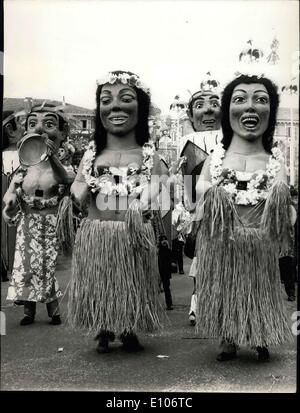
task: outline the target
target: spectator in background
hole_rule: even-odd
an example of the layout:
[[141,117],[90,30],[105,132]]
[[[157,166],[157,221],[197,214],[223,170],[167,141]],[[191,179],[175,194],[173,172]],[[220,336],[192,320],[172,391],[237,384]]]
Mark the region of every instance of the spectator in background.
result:
[[184,207],[182,203],[178,202],[175,206],[174,210],[172,212],[172,268],[172,272],[179,272],[179,274],[184,274],[183,261],[183,251],[185,240],[183,230],[187,221],[189,218],[189,214]]
[[69,174],[74,176],[75,179],[75,173],[74,169],[72,165],[72,161],[75,151],[75,150],[74,146],[67,142],[63,142],[59,149],[58,150],[58,157],[64,167]]
[[[279,259],[279,263],[281,280],[284,285],[286,293],[288,297],[288,301],[296,301],[296,290],[295,286],[297,278],[297,258],[298,254],[297,241],[297,229],[298,221],[296,221],[292,229],[291,243],[287,251],[284,251],[283,255]],[[297,200],[298,194],[296,190],[291,187],[290,189],[292,200],[293,205],[296,210],[298,209]]]

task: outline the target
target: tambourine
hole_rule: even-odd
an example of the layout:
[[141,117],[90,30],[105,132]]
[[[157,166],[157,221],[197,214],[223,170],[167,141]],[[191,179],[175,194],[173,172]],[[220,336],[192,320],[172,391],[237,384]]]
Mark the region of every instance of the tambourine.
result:
[[47,159],[48,155],[48,148],[46,144],[46,137],[42,135],[31,133],[33,134],[28,134],[23,137],[19,145],[19,151],[18,149],[20,163],[24,166],[34,166]]

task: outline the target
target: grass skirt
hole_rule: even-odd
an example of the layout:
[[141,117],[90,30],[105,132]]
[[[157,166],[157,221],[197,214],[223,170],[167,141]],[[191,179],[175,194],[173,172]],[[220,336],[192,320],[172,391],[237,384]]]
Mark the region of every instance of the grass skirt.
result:
[[139,246],[134,243],[126,222],[120,221],[105,221],[84,219],[77,233],[73,255],[72,268],[72,276],[69,299],[68,312],[68,317],[71,327],[87,330],[90,334],[96,334],[101,329],[113,331],[118,334],[126,331],[150,331],[160,327],[160,321],[163,310],[159,300],[159,278],[157,254],[154,234],[151,224],[142,224],[143,233],[148,241]]
[[[196,242],[197,262],[196,281],[197,287],[197,299],[196,330],[202,334],[232,342],[237,345],[258,346],[277,345],[292,338],[291,329],[282,297],[278,259],[279,248],[264,227],[258,228],[245,227],[239,221],[234,207],[226,197],[224,190],[215,187],[207,196],[207,214],[198,233]],[[219,223],[216,219],[217,215],[221,217]]]

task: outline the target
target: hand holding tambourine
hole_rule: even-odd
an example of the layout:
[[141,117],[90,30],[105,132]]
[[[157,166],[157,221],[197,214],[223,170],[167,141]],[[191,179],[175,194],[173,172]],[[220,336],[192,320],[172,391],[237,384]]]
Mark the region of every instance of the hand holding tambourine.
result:
[[47,134],[41,134],[32,133],[24,136],[20,142],[19,147],[19,157],[21,165],[28,167],[36,165],[43,161],[47,160],[51,156],[56,152],[57,148],[54,142],[49,139]]
[[47,152],[46,156],[50,157],[56,154],[57,150],[58,150],[58,146],[50,139],[48,137],[45,133],[44,135],[42,135],[45,139],[45,143],[47,147]]

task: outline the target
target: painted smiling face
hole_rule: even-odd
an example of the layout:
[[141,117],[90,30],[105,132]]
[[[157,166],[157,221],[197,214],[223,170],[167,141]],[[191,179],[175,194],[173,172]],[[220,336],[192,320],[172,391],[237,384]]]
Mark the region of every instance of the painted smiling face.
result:
[[230,103],[229,112],[230,122],[233,133],[250,141],[260,138],[266,130],[268,126],[270,114],[270,100],[268,92],[264,85],[256,83],[251,84],[238,84],[233,91]]
[[193,99],[192,108],[192,114],[190,114],[190,119],[196,132],[201,131],[216,130],[220,129],[220,124],[221,114],[219,96],[214,93],[210,91],[202,91],[195,95]]
[[136,127],[138,120],[138,108],[137,95],[134,89],[130,86],[119,83],[107,84],[103,85],[100,96],[100,118],[104,127],[108,133],[118,136],[124,136],[131,132]]

